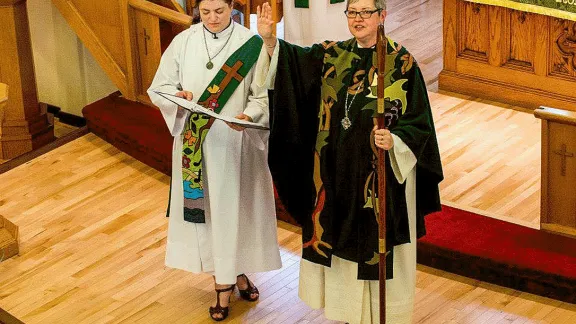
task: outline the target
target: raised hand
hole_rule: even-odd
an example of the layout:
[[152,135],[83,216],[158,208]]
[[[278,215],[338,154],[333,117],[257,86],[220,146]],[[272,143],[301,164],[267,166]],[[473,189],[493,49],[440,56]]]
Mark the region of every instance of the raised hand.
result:
[[274,25],[274,21],[272,18],[272,9],[269,3],[265,2],[262,7],[258,6],[257,9],[257,27],[259,35],[265,40],[270,39],[274,37],[273,32]]

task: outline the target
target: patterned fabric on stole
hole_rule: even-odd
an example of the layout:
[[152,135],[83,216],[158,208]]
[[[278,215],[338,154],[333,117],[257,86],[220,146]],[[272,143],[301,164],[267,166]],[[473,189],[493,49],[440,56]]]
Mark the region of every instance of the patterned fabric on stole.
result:
[[[215,119],[203,114],[191,113],[184,130],[182,159],[182,166],[184,201],[184,219],[189,222],[200,223],[205,223],[202,159],[202,143]],[[198,100],[198,104],[215,112],[219,113],[257,60],[260,53],[263,42],[259,36],[254,36],[231,55],[211,82]]]

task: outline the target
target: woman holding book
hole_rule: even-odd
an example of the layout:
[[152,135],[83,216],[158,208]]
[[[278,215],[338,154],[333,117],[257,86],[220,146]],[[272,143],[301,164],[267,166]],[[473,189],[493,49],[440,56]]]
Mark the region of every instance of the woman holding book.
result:
[[253,81],[255,70],[269,58],[262,45],[262,40],[243,26],[232,21],[233,0],[198,0],[197,4],[202,22],[192,26],[175,37],[163,55],[157,72],[148,93],[153,103],[158,106],[174,139],[166,262],[167,266],[197,273],[201,272],[210,273],[214,276],[217,295],[210,309],[212,320],[220,321],[227,317],[230,296],[237,285],[243,300],[257,301],[259,292],[243,273],[270,271],[281,267],[276,231],[276,222],[272,180],[267,164],[268,131],[239,127],[205,115],[187,111],[157,93],[168,93],[193,101],[221,115],[268,125],[268,92]]

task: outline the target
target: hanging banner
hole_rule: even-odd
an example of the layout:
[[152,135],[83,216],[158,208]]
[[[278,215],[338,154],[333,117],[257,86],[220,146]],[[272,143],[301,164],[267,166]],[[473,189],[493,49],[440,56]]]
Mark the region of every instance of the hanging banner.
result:
[[483,4],[503,7],[525,12],[540,14],[568,20],[576,21],[576,0],[466,0],[466,1]]
[[[309,8],[309,0],[295,0],[295,7],[298,8]],[[330,0],[330,4],[342,3],[346,0]]]

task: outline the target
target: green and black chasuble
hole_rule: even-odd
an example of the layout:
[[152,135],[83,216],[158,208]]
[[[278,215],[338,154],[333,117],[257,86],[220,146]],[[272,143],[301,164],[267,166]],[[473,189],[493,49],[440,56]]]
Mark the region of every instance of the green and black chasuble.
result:
[[[269,163],[278,193],[287,209],[303,227],[303,259],[330,267],[332,255],[358,263],[358,279],[378,280],[378,221],[375,209],[378,197],[376,148],[372,136],[376,116],[377,54],[374,48],[359,48],[354,38],[343,42],[325,42],[305,49],[280,41],[278,66],[271,104],[271,127]],[[393,42],[387,44],[385,83],[385,122],[390,131],[401,138],[416,156],[417,237],[425,235],[424,215],[440,210],[438,184],[443,177],[432,115],[423,78],[415,61],[405,48]],[[409,227],[404,184],[398,183],[387,158],[386,170],[387,202],[387,248],[390,252],[394,246],[410,242]],[[392,277],[392,252],[387,259],[389,277]]]

